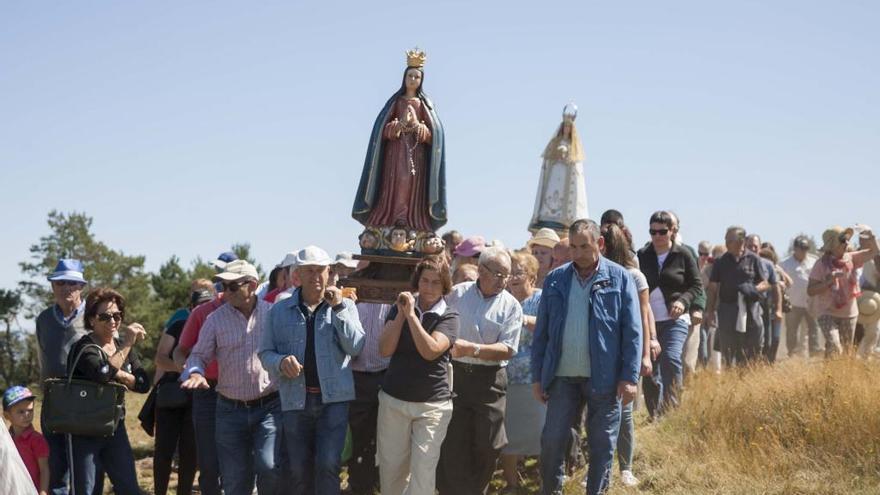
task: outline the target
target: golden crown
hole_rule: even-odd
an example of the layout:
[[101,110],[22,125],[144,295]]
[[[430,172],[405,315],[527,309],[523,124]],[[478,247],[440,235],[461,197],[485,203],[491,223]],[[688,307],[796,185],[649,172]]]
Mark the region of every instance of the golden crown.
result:
[[426,53],[417,47],[413,49],[406,51],[407,61],[407,67],[412,68],[423,68],[425,64],[426,58]]

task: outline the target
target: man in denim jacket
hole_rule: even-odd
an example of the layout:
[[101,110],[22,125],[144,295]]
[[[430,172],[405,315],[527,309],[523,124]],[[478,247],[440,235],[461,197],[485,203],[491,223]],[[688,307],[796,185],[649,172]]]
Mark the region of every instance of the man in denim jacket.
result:
[[339,476],[348,420],[348,402],[356,398],[350,360],[361,351],[366,341],[354,302],[343,298],[338,287],[328,285],[329,266],[334,261],[320,248],[309,246],[296,253],[295,270],[302,285],[290,297],[273,305],[258,353],[265,369],[279,378],[283,424],[292,480],[291,494],[338,494],[340,490]]
[[598,494],[606,492],[610,479],[613,454],[619,429],[621,402],[626,404],[633,400],[636,394],[641,361],[641,327],[639,301],[634,282],[626,269],[600,256],[604,243],[597,224],[590,220],[578,220],[569,228],[570,249],[572,261],[550,272],[545,279],[533,340],[531,368],[536,399],[547,404],[547,415],[541,443],[541,468],[544,494],[562,494],[564,457],[571,437],[570,430],[580,405],[586,401],[590,458],[587,483],[587,494]]

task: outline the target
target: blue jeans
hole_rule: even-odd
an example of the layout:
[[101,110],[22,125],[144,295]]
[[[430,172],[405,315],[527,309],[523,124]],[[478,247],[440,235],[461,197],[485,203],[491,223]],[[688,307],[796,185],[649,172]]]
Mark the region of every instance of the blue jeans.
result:
[[631,402],[621,408],[621,415],[618,440],[617,441],[617,454],[619,470],[623,471],[632,469],[635,442],[634,433],[633,408],[633,402]]
[[92,437],[72,435],[73,455],[73,495],[92,494],[98,483],[96,472],[99,465],[109,477],[117,495],[140,495],[133,455],[125,427],[124,421],[120,421],[113,436],[109,437]]
[[553,381],[548,391],[547,415],[541,441],[541,460],[542,492],[546,495],[561,494],[564,474],[565,447],[570,440],[570,430],[580,406],[585,400],[587,407],[587,440],[589,451],[589,463],[586,493],[592,495],[604,493],[607,489],[610,482],[614,448],[617,440],[621,411],[620,404],[614,392],[607,394],[597,394],[591,390],[591,381],[587,378],[577,378],[557,377]]
[[349,402],[323,404],[321,394],[307,393],[304,410],[283,411],[283,426],[286,443],[290,447],[288,451],[292,482],[291,493],[295,495],[308,494],[332,495],[340,493],[340,481],[341,457],[344,447],[348,421]]
[[274,495],[278,490],[279,471],[276,464],[281,439],[277,432],[280,422],[280,399],[276,398],[262,405],[248,407],[218,396],[216,411],[216,444],[225,495],[251,495],[255,484],[255,476],[259,495]]
[[688,336],[689,326],[685,320],[678,319],[656,322],[658,338],[662,349],[659,358],[659,370],[662,402],[659,411],[661,415],[670,409],[678,406],[680,402],[680,394],[683,383],[683,374],[682,355],[684,344]]
[[220,472],[215,435],[216,431],[215,419],[216,415],[217,394],[213,388],[205,390],[197,390],[193,392],[192,418],[194,425],[197,450],[197,459],[199,470],[199,485],[202,495],[221,495]]

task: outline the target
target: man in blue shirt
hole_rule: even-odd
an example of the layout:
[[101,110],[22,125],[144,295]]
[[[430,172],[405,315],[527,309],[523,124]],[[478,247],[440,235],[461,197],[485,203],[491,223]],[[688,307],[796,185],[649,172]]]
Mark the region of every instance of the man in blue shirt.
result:
[[532,378],[536,399],[547,404],[547,416],[541,442],[541,469],[544,494],[561,494],[564,473],[563,464],[571,427],[581,404],[587,404],[589,463],[587,486],[587,494],[604,494],[609,484],[613,454],[619,428],[621,404],[627,404],[636,396],[641,360],[641,326],[639,302],[635,284],[626,269],[602,257],[601,253],[604,243],[595,222],[585,219],[574,222],[569,230],[571,262],[563,265],[548,274],[544,284],[542,298],[539,306],[532,350]]

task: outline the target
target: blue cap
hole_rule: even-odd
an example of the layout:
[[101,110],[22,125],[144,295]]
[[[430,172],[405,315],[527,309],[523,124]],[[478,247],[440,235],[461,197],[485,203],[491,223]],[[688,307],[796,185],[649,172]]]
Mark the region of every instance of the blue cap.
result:
[[6,391],[3,395],[3,409],[6,410],[18,403],[27,400],[33,400],[36,398],[28,388],[21,386],[13,386],[6,390]]
[[86,283],[83,275],[84,271],[83,263],[79,260],[73,259],[60,259],[54,271],[48,277],[48,281],[72,281],[84,284]]
[[234,252],[228,251],[220,254],[217,259],[212,262],[212,265],[216,268],[220,270],[225,269],[226,265],[231,262],[238,260],[238,256]]

